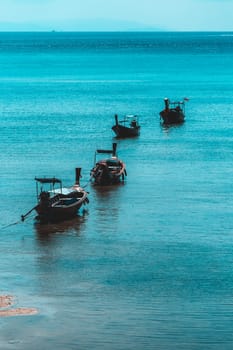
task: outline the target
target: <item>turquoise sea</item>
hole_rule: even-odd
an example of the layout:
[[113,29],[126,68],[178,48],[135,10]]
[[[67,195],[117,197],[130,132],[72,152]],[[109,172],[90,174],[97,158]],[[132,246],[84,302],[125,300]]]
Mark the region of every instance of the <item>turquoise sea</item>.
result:
[[[53,32],[49,33],[0,33],[0,236],[0,267],[1,274],[0,295],[12,295],[16,298],[13,307],[31,307],[39,309],[37,315],[0,318],[0,349],[35,350],[39,349],[100,350],[229,350],[233,348],[233,199],[232,195],[233,147],[233,33],[68,33]],[[73,184],[75,173],[74,168],[82,167],[82,185],[88,185],[90,204],[75,219],[59,224],[35,225],[33,213],[24,223],[19,218],[36,204],[35,176],[55,176],[62,179],[65,186]],[[126,182],[120,186],[101,188],[92,187],[88,182],[96,148],[110,148],[115,139],[111,129],[115,114],[136,114],[140,116],[141,134],[138,138],[117,140],[119,157],[125,162],[128,174]],[[180,126],[165,128],[160,122],[159,113],[163,106],[164,97],[177,100],[188,97],[189,101],[186,105],[186,122]]]

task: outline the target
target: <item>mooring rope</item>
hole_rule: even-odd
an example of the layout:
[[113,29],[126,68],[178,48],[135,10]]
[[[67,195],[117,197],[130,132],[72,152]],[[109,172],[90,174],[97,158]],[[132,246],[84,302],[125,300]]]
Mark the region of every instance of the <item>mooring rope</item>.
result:
[[0,228],[2,230],[8,228],[8,227],[16,225],[22,221],[20,220],[18,221],[17,221],[13,223],[11,223]]
[[79,186],[82,188],[84,188],[88,186],[91,181],[93,177],[92,175],[84,186]]
[[22,219],[17,221],[4,226],[0,227],[0,230],[3,230],[9,227],[14,226],[25,221],[26,220],[30,218],[29,214],[28,216],[23,219],[25,220],[22,220]]

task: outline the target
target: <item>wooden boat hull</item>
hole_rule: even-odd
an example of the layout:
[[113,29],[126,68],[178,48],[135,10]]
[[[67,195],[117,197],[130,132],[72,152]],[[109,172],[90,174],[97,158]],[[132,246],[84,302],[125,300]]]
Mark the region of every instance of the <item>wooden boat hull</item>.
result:
[[108,165],[106,161],[99,161],[91,171],[91,177],[96,185],[110,185],[119,183],[124,180],[127,175],[124,163],[120,161],[118,161],[120,166],[116,167],[112,167],[112,168]]
[[176,124],[183,123],[185,119],[185,115],[184,115],[183,111],[178,111],[175,109],[171,109],[167,110],[164,110],[160,112],[160,116],[163,120],[164,124]]
[[126,127],[119,124],[113,126],[112,129],[118,138],[133,137],[139,136],[140,134],[140,126],[132,127]]
[[42,222],[52,222],[59,221],[72,218],[76,216],[78,211],[82,206],[89,202],[86,192],[83,192],[81,198],[69,197],[62,197],[58,195],[52,198],[47,201],[40,201],[40,202],[35,209],[38,215],[37,219]]

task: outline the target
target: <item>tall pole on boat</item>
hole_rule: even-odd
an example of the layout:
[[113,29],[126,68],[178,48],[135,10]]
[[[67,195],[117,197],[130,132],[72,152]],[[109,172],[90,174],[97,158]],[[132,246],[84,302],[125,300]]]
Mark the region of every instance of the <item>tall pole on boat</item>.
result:
[[116,157],[116,155],[117,143],[113,143],[113,149],[112,153],[113,157]]
[[165,105],[165,110],[169,110],[169,99],[167,98],[164,99]]
[[75,171],[76,176],[75,179],[75,184],[78,185],[80,184],[81,170],[81,168],[76,168]]
[[115,114],[115,124],[118,125],[118,116],[119,115]]

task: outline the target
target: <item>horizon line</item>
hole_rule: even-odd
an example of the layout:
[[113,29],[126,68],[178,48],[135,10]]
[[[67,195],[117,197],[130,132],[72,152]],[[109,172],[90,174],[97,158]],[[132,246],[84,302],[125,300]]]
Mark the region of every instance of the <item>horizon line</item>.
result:
[[33,29],[35,30],[0,30],[0,33],[33,33],[31,32],[40,33],[139,33],[143,32],[148,33],[171,33],[175,32],[186,33],[201,33],[199,32],[206,33],[217,33],[222,32],[229,33],[233,33],[233,30],[173,30],[169,29],[165,30],[144,30],[146,29],[140,30],[141,29],[135,30],[116,30],[112,29],[108,30],[57,30],[53,29],[49,30],[37,30]]

